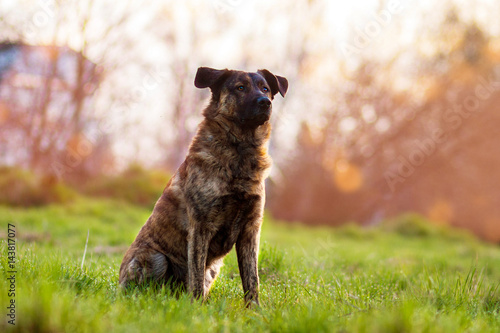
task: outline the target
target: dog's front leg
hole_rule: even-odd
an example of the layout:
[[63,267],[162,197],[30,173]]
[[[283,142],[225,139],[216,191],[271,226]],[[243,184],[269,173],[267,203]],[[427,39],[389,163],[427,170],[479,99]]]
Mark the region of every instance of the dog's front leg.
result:
[[259,305],[258,292],[259,288],[258,265],[258,257],[260,233],[260,228],[261,224],[260,221],[249,225],[244,229],[241,232],[236,243],[236,247],[239,269],[245,296],[244,295],[246,306],[249,307],[253,303]]
[[189,278],[188,284],[189,290],[192,294],[194,299],[204,298],[206,296],[204,292],[205,276],[205,270],[209,241],[209,237],[199,228],[194,227],[190,231],[188,237],[188,280]]

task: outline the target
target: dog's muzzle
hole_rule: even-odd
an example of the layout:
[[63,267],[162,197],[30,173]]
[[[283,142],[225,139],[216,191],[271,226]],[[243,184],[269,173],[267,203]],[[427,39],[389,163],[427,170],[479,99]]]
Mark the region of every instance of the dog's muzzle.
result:
[[263,124],[271,118],[271,101],[269,98],[265,97],[259,97],[257,100],[257,111],[255,117],[255,121],[258,125],[262,125]]
[[269,98],[264,96],[257,98],[257,104],[260,109],[269,109],[271,105],[271,102]]
[[257,98],[247,110],[242,118],[242,122],[244,126],[249,127],[255,127],[259,126],[263,124],[270,119],[272,107],[271,106],[271,100],[264,96],[262,96]]
[[257,101],[258,110],[256,115],[259,120],[263,123],[268,120],[270,119],[271,113],[271,100],[267,97],[263,96],[258,98]]

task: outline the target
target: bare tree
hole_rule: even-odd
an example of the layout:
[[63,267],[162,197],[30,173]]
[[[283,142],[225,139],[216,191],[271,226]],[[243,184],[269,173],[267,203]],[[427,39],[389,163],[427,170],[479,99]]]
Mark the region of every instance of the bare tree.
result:
[[[3,160],[25,166],[42,173],[54,173],[60,176],[75,176],[99,172],[110,163],[110,140],[104,137],[111,135],[102,125],[103,113],[97,113],[94,96],[100,83],[117,70],[133,61],[135,37],[128,36],[129,22],[144,4],[130,1],[111,9],[108,2],[94,1],[79,3],[57,1],[44,8],[32,6],[36,11],[25,16],[25,24],[18,24],[19,16],[3,14],[3,25],[9,27],[9,36],[15,43],[4,43],[4,52],[9,47],[17,51],[12,55],[3,52],[0,56],[10,60],[9,65],[3,68],[0,95],[4,108],[8,109],[9,116],[6,122],[0,125],[4,128],[3,137],[9,144],[3,153]],[[108,108],[115,102],[127,103],[127,95],[113,98],[105,97]],[[25,38],[31,42],[49,41],[49,46],[27,45]],[[19,11],[21,6],[28,6],[29,2],[25,1],[15,10]],[[19,137],[19,141],[6,139],[10,137]],[[42,14],[47,21],[39,21]],[[39,31],[32,30],[39,27]],[[136,62],[141,65],[145,62]],[[100,147],[105,144],[109,147]]]

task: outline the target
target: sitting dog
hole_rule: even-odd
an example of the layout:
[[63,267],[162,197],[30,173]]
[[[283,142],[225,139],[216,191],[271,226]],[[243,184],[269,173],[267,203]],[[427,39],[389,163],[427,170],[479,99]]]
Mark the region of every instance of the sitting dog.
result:
[[203,113],[204,117],[191,144],[185,160],[170,180],[155,206],[151,215],[124,256],[120,269],[119,283],[124,288],[132,282],[139,284],[149,280],[165,283],[170,282],[186,287],[196,299],[205,298],[223,263],[223,259],[236,243],[238,264],[247,306],[252,302],[259,305],[258,292],[259,287],[258,262],[259,241],[265,198],[264,180],[272,163],[267,151],[267,144],[270,134],[271,101],[278,92],[284,97],[288,87],[287,80],[264,69],[256,72],[245,72],[225,69],[220,70],[200,66],[194,81],[196,88],[211,88],[211,100]]

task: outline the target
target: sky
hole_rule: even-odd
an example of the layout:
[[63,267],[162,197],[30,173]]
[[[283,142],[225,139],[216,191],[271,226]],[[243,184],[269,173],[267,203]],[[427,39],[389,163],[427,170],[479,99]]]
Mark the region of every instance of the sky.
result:
[[[276,138],[292,136],[296,133],[302,120],[315,117],[321,123],[322,98],[331,93],[329,82],[345,80],[339,71],[339,64],[355,67],[360,57],[391,57],[396,49],[413,43],[419,34],[418,27],[423,13],[430,18],[434,15],[442,15],[438,9],[446,3],[427,0],[393,0],[309,1],[314,5],[308,6],[303,1],[225,0],[150,1],[146,0],[115,2],[110,0],[97,0],[99,11],[96,15],[101,18],[88,28],[88,34],[98,40],[101,32],[125,10],[133,8],[133,16],[121,34],[135,42],[136,49],[129,52],[139,52],[142,61],[150,64],[148,68],[129,66],[112,75],[102,86],[102,96],[106,97],[112,91],[118,89],[131,96],[127,107],[107,107],[104,99],[100,101],[101,111],[105,117],[117,123],[134,123],[133,127],[112,134],[121,140],[115,140],[115,148],[123,159],[139,158],[143,160],[152,153],[147,147],[154,147],[155,139],[149,134],[158,133],[168,137],[170,133],[162,133],[162,126],[168,119],[168,101],[176,91],[174,82],[165,69],[177,58],[191,58],[193,63],[189,74],[193,78],[197,66],[227,67],[253,71],[259,68],[267,68],[293,80],[297,70],[290,61],[287,47],[300,31],[315,25],[317,17],[324,17],[324,23],[309,31],[306,39],[299,46],[316,55],[317,64],[310,64],[315,81],[292,85],[285,101],[277,98],[275,105],[279,119]],[[53,0],[2,0],[0,10],[19,17],[18,22],[27,36],[27,42],[49,44],[53,42],[53,30],[57,28],[59,37],[56,43],[69,45],[78,50],[83,42],[80,32],[76,10],[67,12],[68,17],[64,26],[56,26],[57,18]],[[456,1],[467,9],[465,14],[477,18],[487,17],[489,5],[495,0]],[[163,39],[156,34],[151,34],[152,30],[164,31],[164,35],[177,40],[173,49],[169,49]],[[194,110],[186,124],[193,129],[200,120],[201,110]],[[301,105],[304,94],[318,94],[317,105]],[[249,44],[254,53],[244,68],[240,68]],[[87,1],[67,0],[65,5],[85,8]],[[500,33],[500,20],[487,23],[492,32]],[[164,21],[151,28],[151,19],[164,16]],[[89,49],[88,57],[92,60],[102,49]],[[344,131],[353,125],[346,119]],[[405,88],[404,80],[400,80],[397,86]],[[324,5],[313,6],[318,2]],[[194,33],[191,25],[194,21]]]
[[[145,44],[145,53],[155,65],[153,72],[163,73],[162,66],[168,66],[168,55],[180,58],[192,58],[194,63],[190,75],[194,78],[194,67],[209,66],[216,68],[232,68],[252,71],[265,67],[278,74],[288,77],[292,84],[284,101],[279,97],[274,100],[275,117],[273,141],[283,152],[293,148],[294,138],[303,120],[322,123],[323,97],[333,93],[330,89],[330,82],[341,83],[344,78],[339,71],[339,62],[354,68],[361,57],[377,57],[389,59],[401,48],[411,47],[419,35],[419,22],[423,18],[436,19],[435,15],[443,15],[439,9],[446,3],[427,0],[382,0],[320,1],[323,5],[307,7],[303,2],[252,0],[191,0],[182,5],[175,1],[169,1],[145,8],[141,7],[129,33],[139,33],[150,18],[160,11],[170,11],[171,22],[165,22],[165,26],[175,32],[175,50],[166,49],[162,40],[152,39]],[[171,134],[161,128],[161,124],[168,120],[168,96],[177,91],[171,87],[172,81],[165,76],[156,88],[148,92],[147,98],[141,100],[130,114],[140,125],[127,134],[128,140],[117,140],[116,147],[125,161],[137,156],[142,160],[151,160],[152,153],[146,147],[155,147],[155,139],[148,135],[155,129],[167,138]],[[319,69],[314,72],[315,82],[292,85],[296,70],[293,62],[286,67],[290,41],[296,38],[295,34],[315,24],[314,19],[324,16],[324,23],[299,46],[318,54]],[[493,0],[472,1],[461,1],[463,6],[471,6],[472,17],[481,17],[482,6],[472,6],[481,2],[488,3]],[[201,110],[194,110],[187,120],[187,126],[194,129],[201,119]],[[410,83],[402,77],[394,77],[395,86],[404,89],[410,88]],[[248,42],[254,52],[244,69],[240,63],[246,56]],[[141,82],[151,74],[138,71],[132,82]],[[311,93],[317,94],[316,105],[304,104]],[[342,121],[340,130],[348,131],[350,124],[347,117],[346,123]],[[189,22],[196,23],[195,33],[202,34],[202,39],[194,35]],[[318,90],[312,93],[306,89]]]

